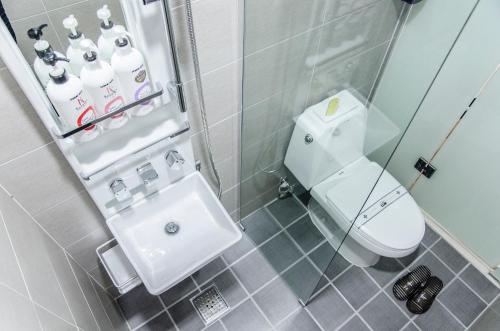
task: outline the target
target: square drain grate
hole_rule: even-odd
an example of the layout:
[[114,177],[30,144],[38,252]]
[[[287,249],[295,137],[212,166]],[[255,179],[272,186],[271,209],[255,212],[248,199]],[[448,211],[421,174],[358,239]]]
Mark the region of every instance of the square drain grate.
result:
[[229,306],[215,285],[212,285],[196,297],[192,298],[191,301],[195,308],[198,312],[205,324],[209,324],[216,320],[230,310]]

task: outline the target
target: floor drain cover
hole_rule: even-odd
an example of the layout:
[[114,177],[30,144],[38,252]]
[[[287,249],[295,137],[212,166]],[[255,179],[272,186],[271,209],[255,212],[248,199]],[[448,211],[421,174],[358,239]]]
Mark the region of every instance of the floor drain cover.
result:
[[191,299],[191,301],[194,306],[205,323],[205,324],[209,324],[216,320],[227,312],[228,312],[230,308],[223,297],[218,290],[214,284],[197,296]]

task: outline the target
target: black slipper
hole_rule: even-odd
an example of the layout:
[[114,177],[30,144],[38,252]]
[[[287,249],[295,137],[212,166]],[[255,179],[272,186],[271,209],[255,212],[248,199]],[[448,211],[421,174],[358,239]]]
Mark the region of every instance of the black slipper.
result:
[[411,298],[407,301],[406,305],[409,311],[414,314],[422,314],[426,312],[430,308],[436,297],[443,288],[443,283],[438,277],[433,276],[428,279],[425,286],[417,290]]
[[431,273],[428,267],[420,265],[401,278],[394,284],[393,289],[394,296],[399,300],[403,301],[406,300],[418,289],[431,277]]

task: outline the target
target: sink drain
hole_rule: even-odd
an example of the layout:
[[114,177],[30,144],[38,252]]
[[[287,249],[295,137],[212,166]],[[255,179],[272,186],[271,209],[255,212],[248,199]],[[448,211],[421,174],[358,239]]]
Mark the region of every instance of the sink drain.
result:
[[179,229],[179,225],[177,223],[173,222],[170,222],[165,225],[165,230],[167,234],[171,235],[177,233]]

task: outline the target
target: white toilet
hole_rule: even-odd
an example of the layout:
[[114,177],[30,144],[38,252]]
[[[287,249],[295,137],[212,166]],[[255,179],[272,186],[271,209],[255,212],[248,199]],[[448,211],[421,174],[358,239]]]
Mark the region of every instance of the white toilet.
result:
[[[303,186],[311,192],[312,198],[309,204],[309,213],[314,224],[336,249],[340,247],[339,253],[348,261],[360,267],[366,267],[376,264],[381,256],[396,258],[406,256],[415,251],[423,238],[425,230],[425,221],[420,209],[406,189],[389,173],[376,163],[369,160],[364,156],[365,135],[367,127],[367,108],[348,91],[344,90],[336,95],[306,109],[297,119],[296,124],[285,158],[285,164]],[[328,106],[335,97],[338,108],[332,107],[327,114]],[[350,236],[344,237],[348,231]]]

